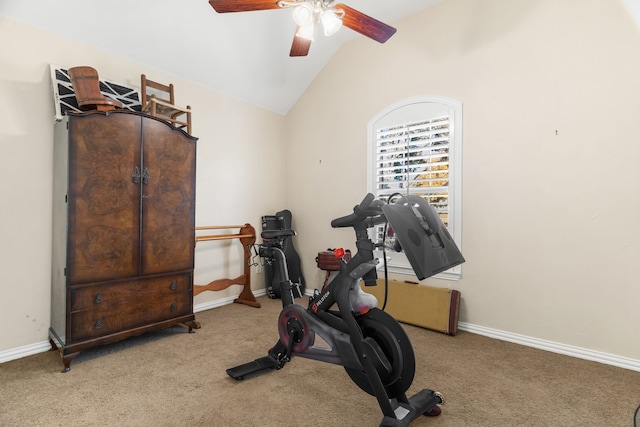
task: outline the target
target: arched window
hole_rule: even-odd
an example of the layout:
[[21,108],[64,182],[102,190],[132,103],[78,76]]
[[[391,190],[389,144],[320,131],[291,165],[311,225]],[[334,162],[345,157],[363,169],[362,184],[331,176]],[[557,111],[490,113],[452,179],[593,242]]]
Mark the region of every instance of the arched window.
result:
[[[368,190],[378,198],[386,202],[393,193],[410,194],[422,197],[435,208],[457,245],[461,249],[461,204],[462,104],[456,100],[439,97],[420,97],[405,100],[390,106],[378,114],[369,122],[368,139]],[[404,254],[387,251],[389,271],[413,275],[413,271]],[[461,273],[461,266],[457,266],[435,277],[457,280]],[[377,230],[378,238],[382,238],[383,226]],[[387,244],[394,243],[388,240]]]

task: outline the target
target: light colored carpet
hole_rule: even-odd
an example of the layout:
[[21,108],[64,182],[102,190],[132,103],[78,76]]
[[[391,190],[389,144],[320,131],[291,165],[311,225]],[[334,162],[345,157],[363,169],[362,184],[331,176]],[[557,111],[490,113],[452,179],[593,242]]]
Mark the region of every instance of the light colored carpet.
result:
[[[342,367],[296,357],[282,369],[244,381],[235,381],[226,375],[225,369],[265,356],[277,340],[276,322],[281,301],[260,297],[261,309],[234,304],[195,314],[202,327],[191,335],[183,327],[175,327],[81,353],[72,363],[70,372],[63,374],[59,352],[52,351],[0,364],[0,427],[42,426],[296,426],[378,426],[382,416],[375,399],[358,388],[349,378]],[[633,426],[633,413],[640,402],[640,373],[542,351],[463,332],[454,337],[423,329],[404,325],[414,347],[417,361],[416,377],[408,395],[424,388],[437,390],[445,396],[442,415],[434,418],[420,417],[411,426]],[[299,304],[307,305],[304,297]]]

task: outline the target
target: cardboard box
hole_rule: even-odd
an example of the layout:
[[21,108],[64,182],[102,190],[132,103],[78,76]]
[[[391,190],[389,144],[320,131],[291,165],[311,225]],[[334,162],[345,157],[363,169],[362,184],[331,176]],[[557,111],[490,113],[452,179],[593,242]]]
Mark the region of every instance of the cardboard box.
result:
[[[460,301],[460,291],[398,281],[389,280],[387,302],[385,311],[401,322],[430,329],[450,335],[456,335],[458,321]],[[378,285],[369,287],[362,286],[362,290],[377,297],[381,309],[384,302],[384,279],[378,279]]]

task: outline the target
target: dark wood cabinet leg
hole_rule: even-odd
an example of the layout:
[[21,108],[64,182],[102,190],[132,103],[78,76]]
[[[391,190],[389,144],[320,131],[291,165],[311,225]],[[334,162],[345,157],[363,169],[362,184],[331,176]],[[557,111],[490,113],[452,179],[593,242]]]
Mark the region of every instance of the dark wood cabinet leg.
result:
[[194,329],[199,329],[201,328],[201,324],[198,321],[194,320],[186,323],[185,322],[185,326],[188,327],[188,331],[189,333],[193,333],[195,332]]
[[74,352],[76,353],[63,354],[62,356],[64,367],[62,373],[65,373],[69,371],[71,362],[76,358],[79,353],[80,352]]

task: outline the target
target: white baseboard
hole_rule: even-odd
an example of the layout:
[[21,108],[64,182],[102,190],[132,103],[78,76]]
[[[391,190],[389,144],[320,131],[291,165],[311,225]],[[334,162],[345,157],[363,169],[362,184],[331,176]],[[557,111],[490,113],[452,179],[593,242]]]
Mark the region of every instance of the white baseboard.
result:
[[36,354],[48,351],[52,348],[51,344],[48,340],[41,342],[19,347],[3,351],[0,351],[0,363],[2,363]]
[[545,340],[475,325],[459,321],[457,329],[488,337],[556,353],[586,360],[593,361],[626,369],[640,372],[640,360],[632,359],[578,347]]
[[[463,322],[458,322],[458,329],[483,336],[552,352],[560,354],[640,372],[640,360],[632,359],[564,344],[554,342],[471,324]],[[50,350],[52,346],[48,340],[12,349],[0,351],[0,363],[6,362]],[[194,313],[222,306],[233,303],[237,296],[233,296],[199,304],[194,306]],[[253,291],[255,296],[261,296],[266,294],[265,290]],[[311,291],[307,290],[306,295],[312,295]]]
[[[233,303],[233,301],[240,295],[232,296],[211,301],[195,305],[194,306],[194,313],[200,312],[206,310],[223,306],[229,304]],[[266,289],[262,289],[257,291],[252,291],[253,295],[257,297],[262,296],[266,294]]]

